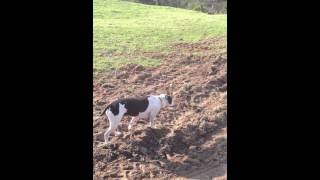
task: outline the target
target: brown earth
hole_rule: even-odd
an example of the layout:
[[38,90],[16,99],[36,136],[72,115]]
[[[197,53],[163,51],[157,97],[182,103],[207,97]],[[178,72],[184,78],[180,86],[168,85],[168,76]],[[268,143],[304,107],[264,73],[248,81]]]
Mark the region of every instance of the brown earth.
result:
[[[151,68],[133,64],[129,64],[117,70],[97,74],[94,78],[93,118],[94,136],[93,153],[94,163],[94,180],[107,179],[227,179],[227,75],[226,38],[214,38],[195,43],[184,43],[174,44],[170,48],[173,52],[164,54],[140,52],[143,56],[164,60],[161,66]],[[118,136],[112,135],[111,145],[104,147],[97,147],[99,141],[103,141],[103,134],[108,126],[107,118],[100,115],[106,106],[112,101],[122,97],[133,96],[156,95],[161,93],[168,93],[172,94],[175,106],[162,109],[156,120],[156,129],[150,129],[148,122],[142,121],[132,128],[133,134],[129,135],[127,127],[130,117],[123,118],[119,126],[122,135]]]

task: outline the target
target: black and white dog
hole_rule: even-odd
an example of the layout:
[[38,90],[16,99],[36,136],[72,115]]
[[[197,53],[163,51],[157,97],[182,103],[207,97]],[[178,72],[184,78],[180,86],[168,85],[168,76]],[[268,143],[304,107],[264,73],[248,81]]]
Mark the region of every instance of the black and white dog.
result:
[[142,119],[146,119],[150,121],[150,125],[153,129],[155,119],[161,108],[168,106],[172,106],[173,104],[172,97],[168,95],[164,94],[159,95],[151,95],[146,97],[121,99],[113,102],[107,106],[101,115],[105,114],[108,118],[109,122],[109,126],[108,130],[104,133],[104,140],[105,140],[104,144],[107,144],[109,140],[109,135],[114,132],[117,135],[122,134],[116,130],[118,130],[118,126],[123,116],[133,116],[129,124],[128,129],[130,130],[134,124],[136,124],[137,120]]

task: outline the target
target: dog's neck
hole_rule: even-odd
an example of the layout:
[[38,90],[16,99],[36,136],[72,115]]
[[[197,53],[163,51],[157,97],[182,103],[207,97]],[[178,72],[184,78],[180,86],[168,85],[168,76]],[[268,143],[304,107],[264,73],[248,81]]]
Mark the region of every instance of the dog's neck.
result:
[[161,104],[161,108],[165,107],[165,103],[164,105],[162,98],[158,96],[158,100],[159,99]]

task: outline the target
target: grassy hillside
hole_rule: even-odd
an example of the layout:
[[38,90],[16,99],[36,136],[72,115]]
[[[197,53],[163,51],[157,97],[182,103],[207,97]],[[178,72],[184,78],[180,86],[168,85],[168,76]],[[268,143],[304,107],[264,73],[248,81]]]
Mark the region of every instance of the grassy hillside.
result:
[[168,51],[167,45],[176,42],[193,42],[210,37],[221,36],[226,36],[227,20],[227,15],[209,15],[204,13],[188,10],[166,7],[147,5],[118,0],[93,0],[94,13],[93,26],[93,51],[94,53],[93,66],[95,70],[101,70],[108,69],[112,67],[116,68],[124,64],[131,62],[148,66],[155,66],[160,64],[162,60],[148,58],[138,55],[137,51],[152,51],[161,52]]

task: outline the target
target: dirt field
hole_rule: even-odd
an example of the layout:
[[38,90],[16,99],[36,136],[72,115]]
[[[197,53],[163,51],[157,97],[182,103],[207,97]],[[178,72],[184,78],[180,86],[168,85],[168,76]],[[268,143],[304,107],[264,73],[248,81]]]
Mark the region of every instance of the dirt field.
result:
[[[93,121],[94,133],[93,155],[94,161],[94,180],[107,179],[218,179],[227,179],[227,71],[226,38],[215,38],[196,43],[185,43],[175,44],[169,48],[173,51],[167,54],[138,52],[146,57],[157,58],[163,61],[162,65],[150,68],[129,64],[117,70],[101,73],[94,77]],[[100,115],[103,109],[112,101],[121,97],[138,95],[142,96],[152,94],[166,93],[172,83],[172,93],[175,106],[161,110],[156,120],[156,129],[151,129],[148,122],[142,121],[132,128],[133,134],[129,134],[127,128],[130,117],[124,117],[119,126],[119,130],[123,134],[117,137],[112,135],[110,147],[97,148],[98,141],[103,141],[103,134],[108,126],[107,118]]]

